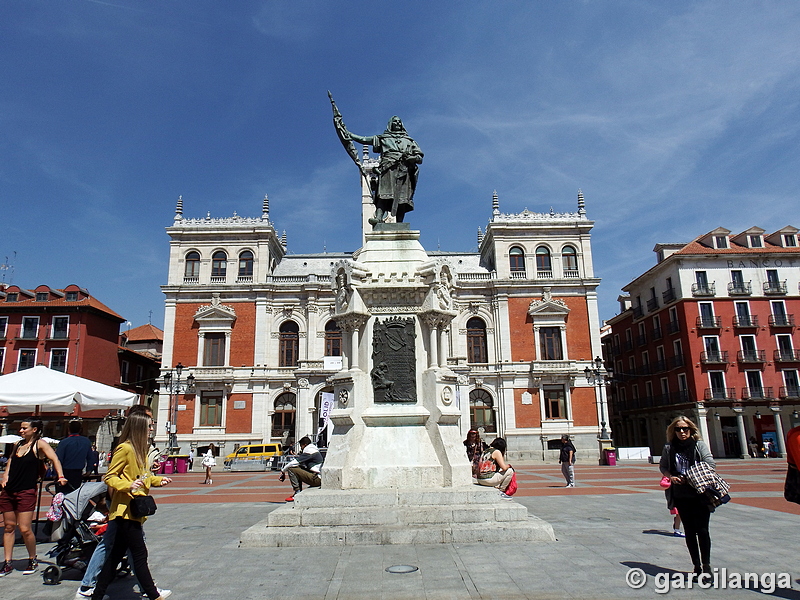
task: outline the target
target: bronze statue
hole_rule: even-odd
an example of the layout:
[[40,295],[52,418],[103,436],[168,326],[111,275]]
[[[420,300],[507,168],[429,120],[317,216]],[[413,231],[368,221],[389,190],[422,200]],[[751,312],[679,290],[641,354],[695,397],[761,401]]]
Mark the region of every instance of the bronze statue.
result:
[[[373,225],[384,222],[390,214],[395,217],[397,222],[402,222],[405,214],[413,209],[413,198],[417,182],[419,167],[423,160],[423,154],[416,142],[409,136],[398,116],[392,116],[384,133],[371,136],[359,136],[348,131],[329,91],[328,93],[332,104],[334,125],[340,140],[351,157],[370,183],[370,189],[376,209],[374,217],[368,220]],[[377,181],[366,172],[359,160],[353,141],[372,146],[374,151],[381,154],[379,165],[371,170],[377,177]]]

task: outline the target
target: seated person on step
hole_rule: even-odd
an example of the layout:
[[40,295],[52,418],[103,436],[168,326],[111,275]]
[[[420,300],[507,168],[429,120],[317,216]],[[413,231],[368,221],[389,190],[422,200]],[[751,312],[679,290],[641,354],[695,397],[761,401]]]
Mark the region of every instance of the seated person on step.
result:
[[316,445],[312,444],[309,436],[305,436],[298,441],[301,448],[300,453],[283,467],[280,477],[280,481],[285,481],[286,473],[288,472],[293,491],[292,495],[286,499],[287,503],[293,501],[296,493],[302,490],[302,484],[304,483],[310,487],[320,487],[321,483],[320,476],[320,469],[323,462],[323,458]]

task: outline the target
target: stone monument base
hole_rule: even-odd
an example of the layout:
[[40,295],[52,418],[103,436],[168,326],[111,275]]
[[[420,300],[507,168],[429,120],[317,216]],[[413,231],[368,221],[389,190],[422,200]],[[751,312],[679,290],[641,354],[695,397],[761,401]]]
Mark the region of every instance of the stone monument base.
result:
[[240,547],[296,547],[326,545],[377,545],[494,542],[555,541],[552,525],[530,514],[525,507],[511,500],[501,499],[497,489],[472,485],[468,487],[432,489],[408,489],[335,490],[312,488],[296,494],[295,501],[271,512],[266,519],[245,530],[241,535]]

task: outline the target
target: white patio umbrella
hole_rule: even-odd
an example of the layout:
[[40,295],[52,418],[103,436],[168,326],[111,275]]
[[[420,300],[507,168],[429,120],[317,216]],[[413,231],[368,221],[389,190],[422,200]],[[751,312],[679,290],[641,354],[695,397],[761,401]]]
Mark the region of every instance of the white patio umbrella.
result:
[[138,395],[83,378],[53,370],[40,365],[32,368],[0,376],[0,406],[5,406],[9,412],[24,412],[39,409],[46,411],[71,412],[75,403],[79,404],[84,410],[101,409],[115,409],[129,407],[136,401]]
[[8,435],[0,436],[0,444],[8,444],[15,443],[22,439],[19,435],[9,434]]

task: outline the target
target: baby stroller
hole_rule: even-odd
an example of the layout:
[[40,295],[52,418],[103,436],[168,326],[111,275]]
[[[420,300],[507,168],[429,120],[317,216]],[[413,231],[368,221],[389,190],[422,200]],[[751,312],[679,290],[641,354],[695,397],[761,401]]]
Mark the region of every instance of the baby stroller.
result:
[[[55,558],[55,565],[48,566],[42,573],[45,584],[56,584],[62,579],[62,570],[72,568],[84,573],[100,539],[89,526],[88,518],[95,509],[91,501],[97,503],[107,495],[107,485],[103,482],[88,482],[82,484],[79,488],[65,495],[61,507],[61,517],[58,521],[47,523],[52,526],[50,534],[51,541],[58,542],[46,555]],[[127,566],[121,570],[128,571]]]

